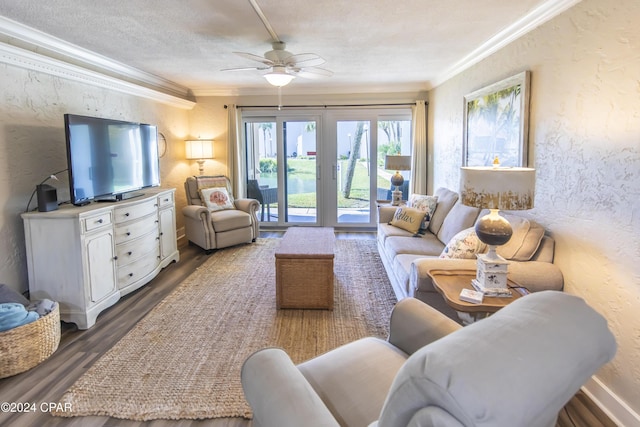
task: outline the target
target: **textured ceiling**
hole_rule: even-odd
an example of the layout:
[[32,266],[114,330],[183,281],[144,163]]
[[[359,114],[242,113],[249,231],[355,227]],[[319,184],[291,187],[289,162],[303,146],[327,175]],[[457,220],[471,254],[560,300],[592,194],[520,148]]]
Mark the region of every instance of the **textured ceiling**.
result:
[[[297,79],[286,88],[289,93],[401,92],[427,90],[466,56],[517,21],[554,1],[550,0],[450,0],[256,0],[274,30],[292,53],[316,53],[327,61],[322,67],[334,72],[334,76],[320,80]],[[0,0],[0,15],[116,61],[174,82],[197,93],[260,93],[271,89],[258,71],[222,72],[224,68],[256,65],[234,53],[240,51],[261,55],[270,48],[271,36],[247,0],[19,0]]]

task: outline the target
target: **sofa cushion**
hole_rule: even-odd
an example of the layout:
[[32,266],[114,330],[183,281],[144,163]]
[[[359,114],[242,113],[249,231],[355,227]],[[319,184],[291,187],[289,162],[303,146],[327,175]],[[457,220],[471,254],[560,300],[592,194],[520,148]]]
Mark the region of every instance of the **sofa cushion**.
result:
[[425,214],[421,223],[420,230],[426,231],[427,230],[433,214],[436,208],[437,204],[437,196],[415,194],[411,194],[408,201],[408,206],[421,210]]
[[442,225],[445,218],[458,199],[458,194],[446,188],[438,188],[434,194],[437,198],[437,203],[436,208],[432,216],[428,229],[434,234],[438,233]]
[[487,248],[486,244],[480,241],[473,226],[458,233],[448,242],[440,256],[440,258],[462,259],[476,259],[476,254],[485,252]]
[[376,419],[381,410],[394,377],[407,358],[407,354],[382,339],[368,337],[345,345],[298,365],[298,369],[311,385],[340,425],[367,426]]
[[436,237],[429,233],[421,237],[413,237],[391,236],[386,239],[384,247],[389,259],[392,259],[399,254],[412,254],[438,257],[444,248],[444,246]]
[[397,209],[390,223],[390,225],[400,228],[414,234],[418,232],[425,214],[424,212],[418,209],[406,206]]
[[251,226],[251,216],[246,212],[233,209],[235,210],[223,210],[211,212],[211,217],[213,226],[216,233],[228,231]]
[[[497,248],[497,253],[506,259],[520,261],[527,261],[531,259],[537,250],[544,235],[544,229],[537,223],[528,220],[520,221],[523,218],[512,215],[505,214],[505,218],[512,224],[513,234],[509,242]],[[518,220],[516,223],[516,217]]]
[[479,208],[464,205],[460,202],[457,202],[451,209],[449,213],[444,220],[437,234],[438,239],[446,245],[457,233],[474,225],[480,211]]

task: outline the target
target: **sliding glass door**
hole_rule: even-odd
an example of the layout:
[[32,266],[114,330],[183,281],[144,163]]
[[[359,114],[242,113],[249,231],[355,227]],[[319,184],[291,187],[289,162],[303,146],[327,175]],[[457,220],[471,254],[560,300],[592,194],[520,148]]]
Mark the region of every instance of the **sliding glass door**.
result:
[[318,163],[316,131],[317,121],[313,116],[308,118],[261,120],[263,119],[245,121],[245,136],[247,145],[247,196],[256,199],[261,203],[259,216],[262,223],[280,225],[302,224],[313,225],[318,224]]
[[[247,160],[247,180],[248,196],[260,201],[261,227],[299,225],[333,226],[343,228],[375,228],[377,200],[387,199],[391,189],[390,178],[393,172],[383,170],[385,154],[411,154],[410,113],[409,109],[386,111],[375,109],[369,110],[279,112],[271,116],[255,113],[243,114]],[[410,176],[408,171],[403,173],[407,180]]]

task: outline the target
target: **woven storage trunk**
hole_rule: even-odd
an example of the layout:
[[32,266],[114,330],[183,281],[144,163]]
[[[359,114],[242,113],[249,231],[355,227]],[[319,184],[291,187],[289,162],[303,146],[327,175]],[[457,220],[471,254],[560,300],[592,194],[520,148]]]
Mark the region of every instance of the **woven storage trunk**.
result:
[[31,323],[5,331],[0,333],[0,378],[4,378],[24,372],[34,367],[48,358],[58,347],[60,339],[60,327],[59,304],[56,304],[54,309],[48,314]]

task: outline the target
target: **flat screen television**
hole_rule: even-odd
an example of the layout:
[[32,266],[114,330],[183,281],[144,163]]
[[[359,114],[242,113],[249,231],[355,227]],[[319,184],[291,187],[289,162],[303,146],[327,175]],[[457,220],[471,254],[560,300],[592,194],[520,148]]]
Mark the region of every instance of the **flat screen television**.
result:
[[64,115],[71,202],[76,205],[86,204],[93,200],[100,201],[117,201],[141,195],[137,190],[160,185],[158,146],[157,141],[157,129],[154,125],[69,114]]

